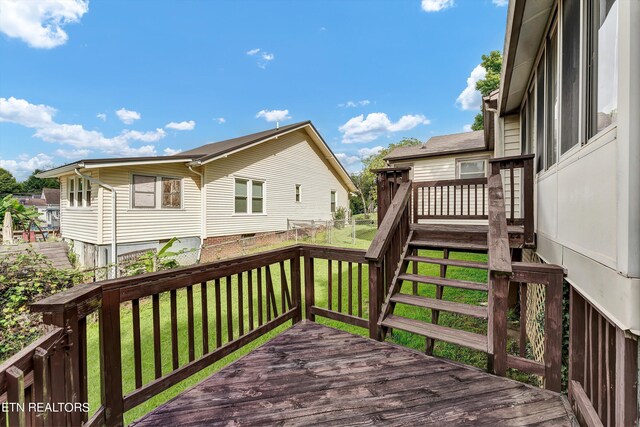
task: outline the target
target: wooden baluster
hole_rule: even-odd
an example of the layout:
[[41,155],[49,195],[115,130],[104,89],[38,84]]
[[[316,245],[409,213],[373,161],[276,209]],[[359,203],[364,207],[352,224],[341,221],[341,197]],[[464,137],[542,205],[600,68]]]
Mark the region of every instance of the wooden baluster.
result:
[[478,189],[477,184],[474,184],[475,192],[475,214],[477,217],[478,213]]
[[[13,365],[6,370],[7,396],[7,402],[12,404],[24,407],[25,403],[24,382],[24,372]],[[9,426],[14,427],[26,427],[26,410],[22,411],[18,409],[9,411]]]
[[352,263],[348,261],[348,314],[351,315],[353,314],[353,304],[352,285],[352,278],[353,274],[352,269]]
[[238,330],[239,328],[238,337],[244,335],[244,314],[243,283],[243,274],[238,272],[237,277],[237,294],[238,302],[237,300],[238,308]]
[[291,321],[295,324],[302,320],[302,297],[301,268],[300,255],[296,254],[293,258],[289,260],[291,283],[291,300],[288,305],[295,307],[295,314]]
[[262,326],[264,317],[263,314],[263,306],[262,283],[262,268],[258,267],[256,271],[257,273],[257,289],[258,311],[258,326]]
[[[79,402],[84,403],[88,403],[88,374],[87,367],[88,363],[87,344],[87,320],[86,317],[78,320],[78,336],[79,340],[78,349],[78,359],[80,370],[80,377]],[[81,416],[82,422],[86,422],[88,419],[88,412],[82,412]],[[44,400],[36,400],[36,402],[41,402]]]
[[162,374],[161,341],[160,320],[160,294],[152,294],[152,306],[153,328],[154,359],[155,379],[160,378]]
[[233,341],[233,319],[232,296],[232,277],[227,275],[226,280],[226,298],[227,320],[227,334],[228,342]]
[[253,305],[254,301],[253,300],[253,271],[249,269],[248,274],[248,307],[249,315],[248,319],[249,323],[249,331],[252,331],[254,328],[254,309]]
[[383,272],[381,266],[373,262],[369,262],[369,335],[371,339],[381,340],[381,335],[377,324],[380,313],[381,303],[382,302],[380,289],[383,285]]
[[444,214],[443,204],[444,200],[444,187],[441,186],[440,189],[440,216],[443,216]]
[[141,348],[140,325],[139,298],[132,300],[133,335],[134,359],[135,385],[136,389],[142,387],[142,375]]
[[467,215],[471,215],[470,205],[471,195],[470,186],[471,185],[467,184]]
[[221,286],[221,282],[219,278],[216,278],[214,283],[215,303],[215,327],[216,347],[218,348],[222,346],[222,315]]
[[188,346],[188,357],[189,362],[195,360],[195,336],[194,313],[193,286],[189,285],[186,289],[187,295],[187,324]]
[[427,187],[427,216],[430,216],[431,214],[431,208],[430,203],[431,205],[430,196],[430,187]]
[[[268,301],[272,301],[270,305],[272,309],[274,318],[278,318],[278,313],[273,284],[270,266],[268,264],[266,267],[266,271],[267,297]],[[269,316],[267,320],[270,320]]]
[[483,183],[482,186],[482,215],[485,216],[486,212],[485,214],[486,197],[485,199],[486,184]]
[[418,187],[414,185],[412,189],[413,193],[413,222],[417,224],[418,212],[418,199],[419,201],[418,194]]
[[[103,290],[102,304],[99,318],[101,358],[101,380],[103,401],[105,409],[104,425],[123,425],[124,403],[122,389],[121,330],[120,309],[120,290]],[[59,387],[64,387],[61,377],[54,381],[53,375],[64,368],[56,364],[56,354],[63,354],[57,349],[51,358],[52,362],[51,368],[52,396],[61,396],[65,393],[55,389]],[[62,425],[56,418],[57,412],[53,412],[53,424]]]
[[[419,274],[418,273],[418,264],[415,260],[411,262],[412,266],[412,273],[415,275]],[[418,282],[413,280],[412,285],[412,289],[413,295],[418,295]],[[419,250],[416,248],[411,251],[412,255],[417,256],[418,256]]]
[[[38,403],[48,404],[51,403],[50,388],[51,387],[49,379],[50,378],[49,365],[47,355],[47,351],[39,347],[34,351],[33,362],[33,375],[34,401]],[[47,410],[37,413],[35,417],[35,424],[38,426],[46,426],[50,425],[50,414]],[[6,421],[3,422],[0,418],[0,426],[5,427],[6,425]],[[0,411],[0,413],[4,413],[4,411]],[[86,402],[86,400],[81,401]]]
[[202,335],[203,354],[207,354],[209,351],[209,343],[208,320],[208,308],[207,291],[208,283],[205,281],[200,284],[201,295]]
[[357,306],[358,313],[358,317],[362,318],[363,315],[362,310],[363,291],[362,286],[362,264],[358,262],[358,288],[357,292],[358,308]]
[[450,215],[450,189],[451,187],[447,185],[447,215]]
[[170,291],[171,331],[172,356],[173,370],[177,369],[179,366],[178,337],[178,331],[177,308],[177,294],[175,289]]
[[456,202],[457,196],[457,187],[458,186],[454,185],[453,203],[453,213],[454,217],[456,215],[457,205],[457,200]]
[[338,269],[337,275],[338,281],[338,286],[337,295],[338,299],[337,304],[337,308],[338,312],[342,312],[342,301],[343,297],[342,290],[342,261],[338,261],[338,265],[337,269]]
[[306,252],[304,258],[305,287],[305,311],[306,319],[310,321],[315,321],[315,315],[311,313],[311,309],[315,304],[315,297],[314,274],[314,259],[310,257]]
[[327,266],[328,285],[327,289],[328,295],[327,299],[328,309],[332,311],[332,275],[333,277],[332,270],[332,262],[331,260],[327,260]]
[[286,312],[287,310],[292,308],[292,302],[286,275],[286,271],[284,265],[284,261],[281,261],[280,263],[281,291],[281,301],[282,313]]

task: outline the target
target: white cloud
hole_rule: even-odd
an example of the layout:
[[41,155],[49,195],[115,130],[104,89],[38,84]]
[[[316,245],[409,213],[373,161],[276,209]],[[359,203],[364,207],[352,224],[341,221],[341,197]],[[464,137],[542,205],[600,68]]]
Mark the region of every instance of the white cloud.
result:
[[353,155],[349,155],[345,153],[336,153],[335,155],[338,160],[343,164],[349,166],[351,166],[361,161],[361,157]]
[[55,151],[56,156],[64,157],[68,159],[77,159],[84,158],[89,156],[91,151],[87,149],[73,149],[71,150],[59,149]]
[[338,104],[338,107],[350,108],[354,108],[358,106],[364,106],[368,105],[372,102],[371,101],[367,99],[363,99],[365,100],[355,101],[348,101],[345,103]]
[[509,1],[510,0],[492,0],[492,3],[497,6],[500,7],[507,6]]
[[212,119],[215,120],[217,123],[222,124],[226,123],[226,119],[223,117],[220,117]]
[[175,122],[171,122],[166,125],[165,128],[176,130],[186,131],[187,130],[192,130],[194,129],[196,124],[195,121],[191,120],[189,121]]
[[254,49],[252,49],[246,52],[247,55],[251,56],[255,55],[260,52],[260,49],[258,48]]
[[258,61],[258,67],[265,69],[268,63],[274,60],[276,56],[272,53],[264,52],[261,55],[261,60]]
[[407,115],[403,116],[396,122],[392,122],[385,113],[369,113],[365,119],[363,114],[352,118],[343,125],[339,127],[339,131],[343,133],[342,140],[343,143],[367,143],[375,140],[383,134],[404,131],[412,129],[419,125],[426,125],[431,122],[423,115]]
[[18,160],[12,159],[0,159],[0,167],[9,171],[19,180],[22,180],[26,178],[36,169],[43,169],[50,168],[53,164],[53,159],[49,156],[43,153],[40,153],[30,159],[28,155],[23,155],[19,156]]
[[268,122],[285,121],[283,120],[291,119],[291,116],[289,116],[289,109],[283,110],[261,110],[256,114],[256,118],[264,118]]
[[96,117],[104,122],[106,122],[107,118],[106,114],[104,113],[100,113],[96,115]]
[[65,157],[86,157],[88,150],[92,153],[96,151],[113,156],[147,156],[156,154],[155,145],[146,145],[139,147],[132,147],[130,142],[154,142],[166,137],[166,132],[160,128],[145,132],[129,130],[122,131],[119,135],[112,137],[107,137],[98,131],[85,129],[82,125],[58,123],[52,120],[56,110],[50,106],[30,104],[27,100],[12,98],[0,98],[0,122],[9,122],[35,129],[34,137],[50,142],[72,147],[73,150],[63,150],[56,154]]
[[358,152],[358,153],[362,159],[378,154],[380,151],[384,149],[384,147],[380,146],[374,146],[376,147],[367,148],[369,147],[361,148]]
[[422,0],[421,5],[423,11],[428,12],[436,12],[452,7],[454,4],[454,0]]
[[9,122],[14,123],[31,128],[35,128],[48,125],[53,122],[53,116],[56,111],[54,108],[41,104],[38,105],[32,104],[23,99],[18,99],[11,97],[9,98],[0,98],[0,122]]
[[468,132],[472,131],[472,126],[471,124],[467,124],[463,126],[463,130],[464,132]]
[[480,92],[476,88],[477,81],[486,77],[486,71],[482,65],[477,65],[472,71],[470,75],[467,79],[467,87],[461,92],[456,101],[457,105],[463,110],[477,110],[481,107],[482,97]]
[[141,118],[141,114],[135,111],[124,109],[126,108],[120,108],[122,109],[116,111],[116,114],[119,119],[125,124],[131,124],[135,121],[140,119]]
[[1,0],[0,5],[0,31],[10,37],[21,39],[31,47],[48,49],[63,45],[68,39],[68,34],[61,28],[70,23],[77,23],[88,10],[88,1],[82,0]]
[[165,155],[169,155],[169,156],[177,154],[183,151],[180,149],[165,148],[163,151]]

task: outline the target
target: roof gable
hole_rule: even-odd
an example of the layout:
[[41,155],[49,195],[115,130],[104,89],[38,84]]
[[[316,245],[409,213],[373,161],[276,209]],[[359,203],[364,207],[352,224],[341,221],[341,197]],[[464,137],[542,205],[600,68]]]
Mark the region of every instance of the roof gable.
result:
[[431,137],[426,143],[418,146],[400,147],[395,149],[385,157],[385,160],[398,160],[437,156],[476,151],[483,151],[487,150],[484,132],[483,130],[444,135]]

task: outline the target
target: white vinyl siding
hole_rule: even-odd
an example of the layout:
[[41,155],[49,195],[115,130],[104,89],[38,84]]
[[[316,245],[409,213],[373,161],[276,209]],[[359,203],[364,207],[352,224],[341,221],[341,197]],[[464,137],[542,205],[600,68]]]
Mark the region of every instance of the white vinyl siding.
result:
[[[286,230],[288,219],[301,219],[330,220],[332,216],[330,209],[330,191],[334,188],[337,192],[338,206],[347,207],[348,194],[347,190],[306,133],[301,130],[258,145],[205,165],[207,205],[206,217],[207,223],[207,236],[220,236]],[[264,182],[264,215],[235,215],[235,178],[240,178]],[[304,197],[297,204],[293,193],[297,184],[304,188]]]
[[[201,226],[200,177],[187,169],[186,165],[179,163],[173,164],[143,165],[127,167],[113,167],[101,169],[101,180],[107,184],[115,187],[117,194],[117,243],[138,242],[168,239],[175,237],[186,237],[201,236]],[[134,208],[132,202],[132,180],[134,175],[152,176],[156,178],[156,209],[151,209]],[[180,208],[161,207],[162,177],[167,177],[181,180],[182,204]],[[103,207],[102,211],[103,237],[102,244],[107,244],[111,242],[111,191],[101,189]]]
[[480,151],[474,153],[435,157],[416,160],[412,163],[413,169],[413,181],[423,181],[446,180],[456,179],[457,174],[456,169],[456,163],[459,161],[482,158],[488,158],[493,156],[493,151]]

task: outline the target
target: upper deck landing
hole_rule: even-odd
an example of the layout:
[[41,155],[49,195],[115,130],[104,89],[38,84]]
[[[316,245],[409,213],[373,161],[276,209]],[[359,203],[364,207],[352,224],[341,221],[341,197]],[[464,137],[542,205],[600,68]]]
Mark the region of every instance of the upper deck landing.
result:
[[372,425],[525,425],[571,426],[567,410],[559,394],[537,388],[387,343],[374,341],[311,322],[303,321],[135,422],[135,426],[176,425]]

